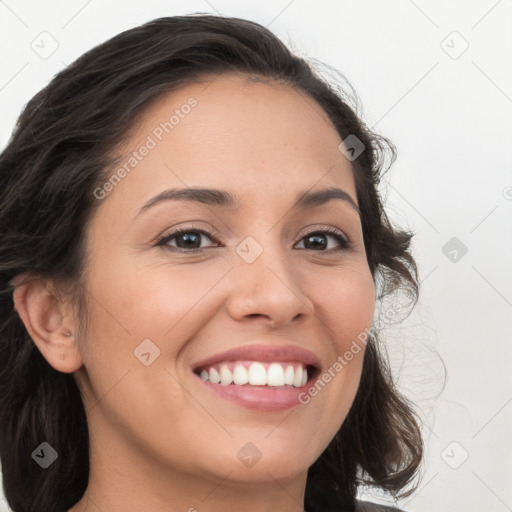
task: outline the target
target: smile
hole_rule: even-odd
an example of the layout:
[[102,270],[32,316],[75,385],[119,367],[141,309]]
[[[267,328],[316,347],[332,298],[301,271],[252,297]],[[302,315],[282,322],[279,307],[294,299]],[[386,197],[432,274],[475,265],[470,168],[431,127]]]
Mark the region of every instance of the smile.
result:
[[244,407],[261,411],[278,411],[290,408],[300,404],[299,395],[319,374],[320,363],[317,357],[308,350],[292,346],[282,346],[246,345],[208,358],[193,366],[193,372],[202,386],[215,396]]
[[241,386],[245,385],[256,386],[283,387],[301,387],[305,385],[308,379],[308,369],[303,363],[280,362],[236,361],[229,361],[218,365],[214,365],[201,369],[199,375],[204,381],[208,381],[225,386],[230,385],[236,385]]

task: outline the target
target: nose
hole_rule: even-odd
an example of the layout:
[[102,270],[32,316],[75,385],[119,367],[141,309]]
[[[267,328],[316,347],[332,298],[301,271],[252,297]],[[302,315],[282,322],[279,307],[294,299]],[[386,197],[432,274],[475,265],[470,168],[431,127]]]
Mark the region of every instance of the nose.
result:
[[230,273],[232,282],[227,303],[227,308],[230,315],[235,321],[247,322],[250,317],[255,321],[262,322],[272,327],[280,327],[292,322],[303,322],[310,316],[314,314],[313,304],[301,287],[297,274],[293,270],[285,256],[277,251],[264,250],[262,254],[252,263],[248,263],[241,258],[235,264],[236,268]]

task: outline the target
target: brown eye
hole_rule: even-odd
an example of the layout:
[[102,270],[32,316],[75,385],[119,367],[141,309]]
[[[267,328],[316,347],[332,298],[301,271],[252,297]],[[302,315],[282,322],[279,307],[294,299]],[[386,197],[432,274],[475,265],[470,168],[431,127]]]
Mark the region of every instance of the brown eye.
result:
[[[314,250],[321,252],[333,252],[350,249],[351,245],[348,239],[339,231],[333,228],[328,228],[328,229],[311,232],[303,237],[300,241],[305,240],[303,249]],[[336,240],[341,249],[329,247],[328,239],[332,238]]]
[[[163,246],[171,250],[176,250],[186,252],[201,252],[205,247],[201,247],[202,238],[206,237],[213,241],[212,235],[204,230],[190,227],[177,230],[165,236],[158,241],[157,246]],[[175,240],[176,245],[171,245],[170,242]]]

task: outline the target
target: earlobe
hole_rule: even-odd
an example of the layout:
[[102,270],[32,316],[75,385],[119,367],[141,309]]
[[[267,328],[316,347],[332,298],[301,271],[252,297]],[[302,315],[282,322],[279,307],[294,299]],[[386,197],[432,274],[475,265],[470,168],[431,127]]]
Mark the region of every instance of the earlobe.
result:
[[61,300],[47,281],[38,277],[33,277],[28,280],[22,279],[18,276],[11,282],[16,286],[13,293],[14,306],[27,331],[41,353],[52,367],[61,372],[70,373],[79,369],[82,365],[82,359],[77,342],[73,334],[76,329],[69,304]]

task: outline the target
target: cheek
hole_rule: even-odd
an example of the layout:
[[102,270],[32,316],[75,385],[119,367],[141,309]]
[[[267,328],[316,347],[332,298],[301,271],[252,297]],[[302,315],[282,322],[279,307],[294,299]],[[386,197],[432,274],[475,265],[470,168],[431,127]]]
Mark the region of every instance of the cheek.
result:
[[214,289],[219,280],[229,269],[229,265],[210,266],[204,271],[194,265],[186,266],[164,264],[156,265],[142,265],[138,268],[132,264],[130,270],[123,268],[123,260],[119,259],[115,268],[99,268],[90,283],[91,295],[98,299],[92,304],[96,314],[95,322],[106,329],[122,332],[126,338],[128,331],[132,340],[148,338],[163,340],[172,337],[189,323],[189,318],[200,315],[208,298],[209,291]]
[[329,330],[328,334],[334,342],[338,355],[346,351],[350,346],[353,340],[365,340],[365,335],[372,325],[375,307],[375,287],[369,268],[362,264],[356,266],[348,267],[336,274],[325,276],[320,280],[316,278],[312,286],[317,316]]
[[[87,306],[91,322],[83,358],[96,396],[102,396],[115,386],[119,394],[121,387],[116,384],[123,381],[123,386],[136,381],[135,392],[127,395],[145,397],[147,407],[155,389],[167,389],[167,395],[175,399],[182,391],[166,370],[174,374],[176,370],[175,365],[180,359],[180,354],[189,341],[217,311],[218,302],[210,292],[230,267],[222,264],[217,268],[201,272],[193,264],[187,268],[167,265],[131,267],[131,272],[123,264],[123,259],[119,257],[115,266],[103,264],[94,266],[94,274],[88,275],[87,286]],[[144,366],[144,356],[149,365]],[[121,400],[125,405],[130,401]]]
[[372,326],[375,304],[375,288],[369,268],[362,264],[347,266],[326,276],[322,275],[308,281],[310,288],[310,295],[315,305],[315,314],[318,318],[317,325],[321,326],[323,334],[326,340],[325,345],[330,355],[319,378],[300,398],[305,407],[311,408],[311,428],[318,424],[323,424],[322,437],[318,439],[320,452],[334,436],[345,419],[353,402],[359,385],[368,331]]

